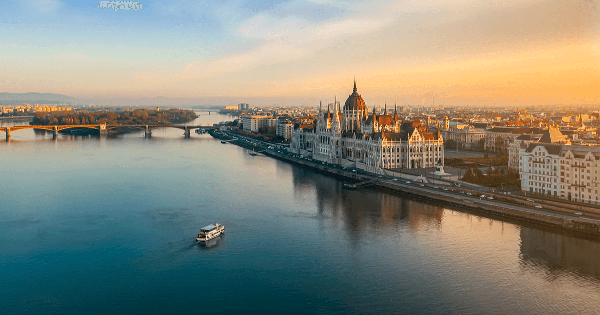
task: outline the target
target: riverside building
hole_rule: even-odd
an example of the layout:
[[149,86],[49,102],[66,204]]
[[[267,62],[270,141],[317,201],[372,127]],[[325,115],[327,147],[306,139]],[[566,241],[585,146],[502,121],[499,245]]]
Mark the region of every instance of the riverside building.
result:
[[404,121],[399,120],[396,109],[393,114],[388,112],[386,107],[383,114],[377,114],[374,108],[370,116],[364,101],[357,91],[355,81],[353,91],[345,102],[344,107],[340,109],[337,100],[333,103],[333,109],[328,107],[326,113],[320,106],[315,128],[294,130],[290,147],[291,151],[324,162],[362,169],[372,172],[379,173],[384,169],[405,168],[422,168],[435,167],[444,163],[444,157],[443,138],[439,132],[435,133],[430,132],[426,126],[421,126],[420,122]]
[[599,178],[600,164],[600,147],[580,145],[570,145],[567,139],[557,129],[551,128],[542,136],[539,142],[531,143],[525,148],[519,149],[519,168],[522,190],[529,193],[594,204],[598,204],[600,195],[600,182]]

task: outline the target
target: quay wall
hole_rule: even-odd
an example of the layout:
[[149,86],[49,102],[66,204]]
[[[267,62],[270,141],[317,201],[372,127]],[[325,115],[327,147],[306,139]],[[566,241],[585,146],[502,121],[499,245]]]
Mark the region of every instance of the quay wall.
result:
[[[474,197],[482,192],[462,188],[457,190],[464,192],[472,192],[473,198],[462,195],[452,195],[431,189],[424,190],[419,187],[406,186],[391,182],[374,179],[373,176],[351,173],[345,170],[335,168],[316,162],[293,157],[271,150],[259,151],[265,155],[293,164],[309,168],[329,175],[354,181],[375,181],[373,185],[418,196],[423,199],[450,206],[467,208],[475,211],[492,215],[516,219],[559,228],[584,234],[600,236],[600,224],[596,222],[590,222],[577,217],[569,218],[557,212],[562,210],[556,206],[544,208],[544,212],[540,211],[512,208],[496,202],[491,202],[483,198],[484,203],[479,199]],[[500,201],[510,202],[516,206],[530,206],[533,204],[518,198],[501,195],[493,195]],[[249,149],[256,149],[256,147],[240,141],[233,140],[229,142]],[[546,210],[555,210],[554,214],[546,211]]]

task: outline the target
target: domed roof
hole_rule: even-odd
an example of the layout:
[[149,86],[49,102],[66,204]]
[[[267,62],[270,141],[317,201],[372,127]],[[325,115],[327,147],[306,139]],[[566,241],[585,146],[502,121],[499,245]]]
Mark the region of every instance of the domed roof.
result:
[[345,103],[344,110],[363,110],[367,107],[365,107],[365,103],[361,96],[357,93],[356,82],[354,82],[354,84],[353,93],[349,95],[349,96]]

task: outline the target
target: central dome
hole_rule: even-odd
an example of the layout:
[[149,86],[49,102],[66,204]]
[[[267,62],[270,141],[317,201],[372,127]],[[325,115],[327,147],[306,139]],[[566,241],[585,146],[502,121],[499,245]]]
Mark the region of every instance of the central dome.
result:
[[345,103],[344,110],[363,110],[366,108],[365,103],[361,96],[357,93],[356,82],[354,82],[354,85],[353,92],[348,98]]

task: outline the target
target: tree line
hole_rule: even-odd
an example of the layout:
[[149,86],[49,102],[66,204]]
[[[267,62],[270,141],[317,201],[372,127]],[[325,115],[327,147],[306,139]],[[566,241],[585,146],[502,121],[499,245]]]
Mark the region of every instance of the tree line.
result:
[[108,124],[131,125],[158,124],[166,124],[186,122],[194,119],[198,117],[196,113],[192,110],[174,109],[163,110],[143,109],[137,109],[133,111],[111,112],[94,112],[86,110],[63,111],[51,112],[35,112],[31,125],[64,125],[87,124]]
[[521,183],[518,171],[514,171],[511,167],[505,173],[504,169],[498,169],[494,170],[490,167],[488,167],[485,174],[481,171],[479,167],[475,166],[467,166],[466,170],[463,176],[462,180],[468,182],[480,185],[487,186],[516,186],[520,189]]

